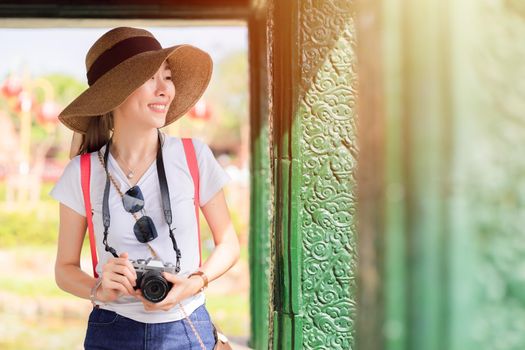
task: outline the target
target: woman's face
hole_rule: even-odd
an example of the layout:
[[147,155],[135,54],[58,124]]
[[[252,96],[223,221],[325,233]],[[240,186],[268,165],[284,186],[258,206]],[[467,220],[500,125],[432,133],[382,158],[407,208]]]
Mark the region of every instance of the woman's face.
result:
[[120,119],[124,125],[128,125],[141,126],[145,128],[160,128],[164,126],[168,109],[175,95],[175,87],[172,81],[171,73],[167,61],[164,61],[160,68],[153,76],[137,89],[113,112],[116,119]]

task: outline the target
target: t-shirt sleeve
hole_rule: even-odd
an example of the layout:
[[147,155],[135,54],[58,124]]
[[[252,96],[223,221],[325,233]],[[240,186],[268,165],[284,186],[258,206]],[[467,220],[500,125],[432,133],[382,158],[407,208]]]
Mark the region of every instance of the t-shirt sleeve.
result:
[[80,156],[76,156],[68,163],[64,169],[63,173],[55,185],[48,195],[74,210],[82,216],[86,216],[80,178]]
[[231,181],[231,178],[218,162],[208,145],[200,140],[196,139],[195,145],[199,170],[199,185],[200,207],[204,206],[207,202],[229,182]]

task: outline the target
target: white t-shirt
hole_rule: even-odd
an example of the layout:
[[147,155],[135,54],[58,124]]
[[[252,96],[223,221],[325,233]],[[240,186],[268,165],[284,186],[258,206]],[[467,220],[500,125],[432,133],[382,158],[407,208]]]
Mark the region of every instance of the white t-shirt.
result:
[[[163,134],[165,140],[162,148],[164,165],[169,189],[172,213],[172,225],[176,241],[182,255],[179,275],[185,276],[199,268],[199,246],[194,201],[194,188],[181,139]],[[176,257],[169,234],[169,229],[163,214],[156,162],[155,160],[136,184],[140,188],[144,197],[144,214],[152,218],[159,236],[149,243],[163,261],[175,264]],[[110,182],[109,207],[111,219],[107,243],[119,253],[128,252],[130,259],[148,259],[151,254],[146,244],[140,243],[132,232],[136,220],[130,213],[125,211],[121,199],[112,182]],[[204,206],[231,178],[216,160],[208,145],[197,139],[192,139],[198,163],[200,180],[200,207]],[[90,193],[98,257],[97,274],[102,275],[102,267],[112,255],[105,251],[103,243],[102,203],[106,177],[103,167],[96,152],[92,152],[91,160]],[[76,156],[67,164],[62,175],[50,193],[52,197],[86,217],[80,177],[80,156]],[[145,311],[141,301],[131,296],[122,297],[101,307],[140,322],[151,323],[168,322],[183,319],[184,315],[178,306],[169,311]],[[131,187],[125,175],[110,152],[108,159],[108,170],[124,193]],[[205,294],[201,292],[180,302],[188,315],[205,302]],[[105,150],[104,146],[100,149],[103,155]],[[138,217],[142,216],[142,212],[138,212]]]

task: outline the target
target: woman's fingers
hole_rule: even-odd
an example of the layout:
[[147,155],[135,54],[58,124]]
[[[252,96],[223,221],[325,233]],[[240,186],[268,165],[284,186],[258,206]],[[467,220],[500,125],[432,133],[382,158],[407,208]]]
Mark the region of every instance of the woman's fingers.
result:
[[114,282],[118,283],[124,287],[126,291],[126,294],[130,294],[130,295],[134,293],[134,290],[130,282],[126,276],[118,274],[111,274],[109,277],[110,280]]
[[107,263],[111,266],[123,266],[127,268],[127,269],[136,280],[136,272],[131,263],[127,258],[113,258]]
[[130,271],[130,273],[136,277],[136,273],[134,268],[131,262],[126,258],[115,258],[114,263],[115,265],[124,266]]
[[109,280],[107,280],[106,283],[103,283],[103,288],[106,289],[114,290],[115,291],[119,291],[125,294],[129,293],[128,292],[124,286],[120,283]]
[[133,278],[136,278],[136,273],[130,261],[126,259],[122,258],[111,258],[104,266],[104,270],[109,271],[116,271],[123,274],[124,269],[125,270],[129,271],[130,276],[133,276]]
[[170,304],[164,303],[152,303],[144,298],[141,294],[136,294],[135,296],[140,300],[141,300],[143,304],[146,311],[155,311],[159,310],[168,311],[176,304],[172,303],[168,303]]
[[114,265],[110,271],[106,275],[108,280],[119,283],[127,290],[127,294],[132,294],[134,290],[133,289],[133,285],[135,285],[135,280],[134,278],[126,267],[121,265]]
[[132,274],[126,266],[120,265],[115,265],[113,268],[112,273],[120,275],[125,276],[132,286],[133,285],[134,285],[136,281],[136,274]]
[[184,287],[180,284],[175,284],[169,292],[165,299],[157,303],[153,303],[145,299],[141,290],[140,289],[136,291],[135,296],[143,303],[145,311],[154,311],[159,310],[168,311],[175,307],[180,300],[184,299],[185,295],[181,295],[181,288]]
[[133,295],[134,291],[133,287],[136,283],[137,275],[131,263],[128,259],[128,253],[122,253],[119,258],[110,258],[107,263],[103,267],[103,278],[105,278],[107,282],[105,286],[112,289],[118,290],[126,294]]

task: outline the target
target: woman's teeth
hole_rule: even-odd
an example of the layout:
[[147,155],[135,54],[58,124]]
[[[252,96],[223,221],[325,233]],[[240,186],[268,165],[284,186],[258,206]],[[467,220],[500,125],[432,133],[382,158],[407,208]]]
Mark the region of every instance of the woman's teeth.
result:
[[158,104],[152,104],[148,105],[148,106],[155,111],[160,112],[161,112],[165,111],[166,107],[166,105]]

